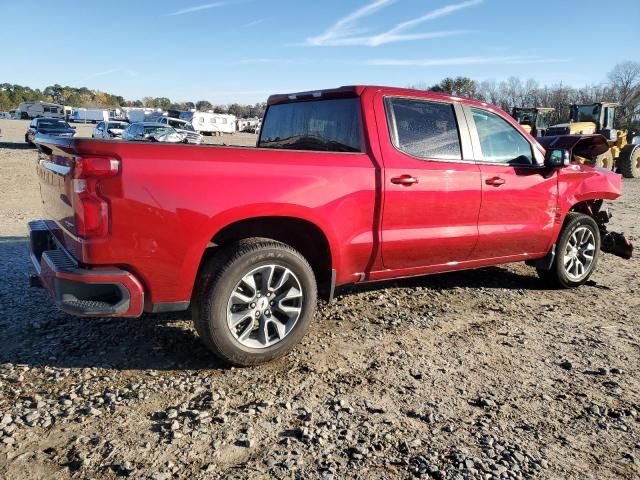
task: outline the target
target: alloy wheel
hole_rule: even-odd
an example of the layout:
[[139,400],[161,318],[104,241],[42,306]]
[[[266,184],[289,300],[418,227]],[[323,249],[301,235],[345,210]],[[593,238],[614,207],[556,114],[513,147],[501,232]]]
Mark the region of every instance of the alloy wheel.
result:
[[291,332],[301,315],[304,296],[300,281],[290,269],[281,265],[269,264],[254,269],[247,273],[237,284],[230,296],[227,308],[227,324],[232,334],[239,343],[246,347],[257,349],[267,348],[281,341]]

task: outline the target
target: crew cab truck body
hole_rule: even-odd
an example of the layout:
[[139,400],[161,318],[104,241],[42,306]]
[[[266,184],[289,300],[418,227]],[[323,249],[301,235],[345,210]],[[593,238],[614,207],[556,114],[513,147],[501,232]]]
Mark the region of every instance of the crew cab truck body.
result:
[[570,149],[544,148],[506,114],[490,104],[433,93],[382,87],[343,87],[338,89],[270,97],[257,148],[156,144],[36,137],[40,150],[37,167],[46,219],[30,223],[32,258],[40,280],[63,311],[84,316],[138,316],[144,313],[192,309],[196,328],[213,353],[234,364],[251,365],[282,355],[300,339],[314,312],[317,290],[330,299],[336,286],[525,261],[535,266],[543,278],[564,288],[584,284],[595,267],[600,246],[622,256],[630,255],[631,247],[621,235],[611,237],[604,225],[609,218],[600,208],[603,200],[615,200],[621,193],[621,176],[603,170],[570,162]]

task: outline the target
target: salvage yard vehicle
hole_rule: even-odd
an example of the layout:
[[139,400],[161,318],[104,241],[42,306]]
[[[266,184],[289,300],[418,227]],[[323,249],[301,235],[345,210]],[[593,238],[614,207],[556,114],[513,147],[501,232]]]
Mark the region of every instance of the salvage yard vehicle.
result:
[[[574,162],[570,148],[543,147],[506,113],[488,104],[430,92],[384,87],[358,86],[269,97],[257,148],[173,145],[37,137],[41,152],[36,165],[46,218],[29,223],[32,260],[38,274],[32,281],[44,285],[60,309],[79,316],[139,317],[143,312],[181,311],[191,307],[195,329],[212,352],[229,363],[242,366],[255,365],[283,355],[299,342],[313,317],[318,293],[330,301],[337,286],[527,261],[551,287],[572,288],[584,284],[595,270],[600,249],[628,259],[633,248],[622,234],[607,231],[608,215],[602,204],[621,195],[621,177],[615,173]],[[607,142],[596,139],[577,153],[591,157],[601,153]]]
[[512,116],[519,124],[523,126],[523,129],[535,137],[539,137],[544,136],[551,123],[551,118],[555,109],[546,107],[515,107],[512,112]]
[[179,133],[184,135],[186,143],[194,144],[198,145],[202,143],[203,139],[202,135],[198,134],[194,129],[192,125],[187,121],[174,118],[167,117],[159,118],[157,122],[162,124],[171,126]]
[[610,148],[591,162],[593,165],[611,170],[616,167],[626,178],[640,178],[640,148],[628,143],[627,137],[628,131],[624,129],[615,130],[615,112],[619,104],[610,102],[599,102],[592,104],[575,104],[570,107],[571,115],[569,123],[553,125],[547,129],[546,135],[556,136],[561,135],[602,135],[607,141]]
[[69,119],[72,123],[92,123],[96,124],[102,121],[106,118],[111,118],[109,110],[105,109],[94,109],[78,108],[73,111]]
[[121,121],[113,121],[105,122],[103,121],[98,123],[92,132],[92,138],[109,139],[114,139],[121,138],[122,134],[125,129],[129,127],[129,123]]
[[36,134],[44,134],[61,137],[73,137],[76,132],[74,128],[69,125],[66,121],[56,118],[39,118],[32,120],[25,134],[25,142],[33,145]]
[[121,139],[128,141],[140,141],[153,142],[176,143],[186,143],[185,135],[178,132],[173,128],[164,124],[155,122],[137,122],[132,124],[122,132]]

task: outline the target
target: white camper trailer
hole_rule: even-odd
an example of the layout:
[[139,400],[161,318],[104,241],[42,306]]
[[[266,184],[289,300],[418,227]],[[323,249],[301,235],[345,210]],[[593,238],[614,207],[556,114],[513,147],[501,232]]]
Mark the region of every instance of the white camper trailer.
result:
[[256,117],[252,118],[243,118],[237,120],[237,130],[240,132],[247,132],[254,133],[260,123],[260,119]]
[[180,114],[180,119],[190,122],[195,130],[199,133],[206,135],[222,135],[223,133],[227,133],[231,134],[236,132],[236,116],[228,114],[219,114],[211,112],[205,112],[192,111],[188,112],[184,112]]
[[14,118],[19,119],[32,119],[41,117],[60,118],[64,118],[65,114],[65,111],[63,106],[57,104],[42,102],[22,102],[16,110]]

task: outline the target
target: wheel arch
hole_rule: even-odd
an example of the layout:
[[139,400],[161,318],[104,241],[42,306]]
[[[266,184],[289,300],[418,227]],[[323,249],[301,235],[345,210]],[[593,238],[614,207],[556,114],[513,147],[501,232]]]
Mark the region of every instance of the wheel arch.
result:
[[266,215],[236,219],[221,226],[211,235],[210,240],[202,254],[198,268],[198,273],[211,256],[215,254],[222,247],[244,239],[253,238],[264,238],[274,240],[288,245],[300,252],[307,260],[314,271],[320,295],[327,299],[332,296],[335,279],[334,267],[337,263],[337,252],[332,248],[330,238],[326,230],[322,228],[315,222],[303,217],[287,215]]

